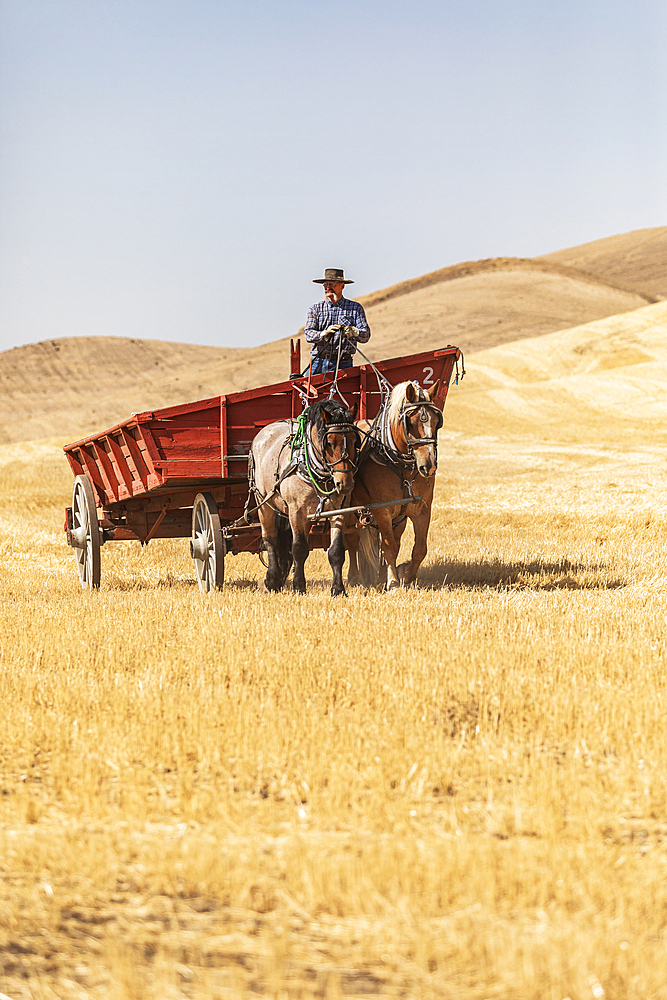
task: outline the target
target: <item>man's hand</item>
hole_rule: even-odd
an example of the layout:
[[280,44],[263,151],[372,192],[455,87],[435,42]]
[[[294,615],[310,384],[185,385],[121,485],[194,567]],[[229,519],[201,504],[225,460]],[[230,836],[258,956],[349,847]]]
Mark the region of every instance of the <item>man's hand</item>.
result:
[[329,338],[333,338],[342,328],[342,324],[334,324],[326,328],[323,332],[323,337],[328,339]]
[[358,339],[359,335],[359,330],[353,326],[349,325],[342,328],[342,335],[349,339],[354,340]]

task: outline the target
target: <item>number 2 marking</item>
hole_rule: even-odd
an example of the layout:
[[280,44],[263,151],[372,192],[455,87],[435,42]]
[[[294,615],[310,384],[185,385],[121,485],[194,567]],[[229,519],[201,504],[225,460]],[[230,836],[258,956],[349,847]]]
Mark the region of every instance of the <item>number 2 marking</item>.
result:
[[433,385],[433,377],[434,371],[432,367],[426,366],[423,370],[424,375],[427,376],[423,380],[423,385]]

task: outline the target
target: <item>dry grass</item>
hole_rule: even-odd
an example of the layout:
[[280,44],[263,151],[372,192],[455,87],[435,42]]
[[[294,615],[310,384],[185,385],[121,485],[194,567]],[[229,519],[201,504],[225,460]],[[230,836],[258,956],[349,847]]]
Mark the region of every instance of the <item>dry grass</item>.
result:
[[0,991],[18,998],[144,1000],[185,997],[424,997],[535,1000],[667,997],[667,803],[665,635],[667,518],[663,449],[628,439],[614,450],[449,432],[440,447],[448,462],[440,478],[429,558],[417,590],[390,595],[352,592],[345,601],[328,597],[329,571],[320,553],[310,557],[308,597],[258,595],[254,586],[261,569],[255,557],[228,559],[226,591],[207,600],[195,587],[185,542],[105,545],[101,592],[81,593],[61,526],[71,487],[70,474],[54,443],[0,448],[1,656],[0,692],[5,709],[0,756]]

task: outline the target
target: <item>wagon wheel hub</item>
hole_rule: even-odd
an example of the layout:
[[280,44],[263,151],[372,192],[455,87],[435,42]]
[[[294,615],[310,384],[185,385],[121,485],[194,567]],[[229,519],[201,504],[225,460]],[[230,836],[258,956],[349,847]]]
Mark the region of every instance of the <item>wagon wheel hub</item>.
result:
[[192,534],[190,542],[190,554],[194,561],[197,579],[201,592],[208,592],[222,588],[224,581],[224,565],[225,547],[217,505],[211,493],[199,493],[195,499],[192,516]]
[[80,549],[85,549],[88,541],[88,536],[86,528],[84,525],[72,529],[71,534],[72,547]]
[[190,554],[192,558],[203,562],[208,560],[210,552],[209,545],[209,541],[206,535],[200,533],[190,540]]
[[82,587],[86,589],[97,589],[100,584],[100,557],[101,537],[93,488],[89,478],[85,474],[75,477],[72,502],[72,518],[71,541],[76,560],[77,570]]

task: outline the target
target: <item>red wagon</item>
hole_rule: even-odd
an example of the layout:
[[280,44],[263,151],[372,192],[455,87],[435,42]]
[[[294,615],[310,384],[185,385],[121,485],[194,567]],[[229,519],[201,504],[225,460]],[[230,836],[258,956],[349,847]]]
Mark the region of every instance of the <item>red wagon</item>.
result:
[[[334,376],[300,377],[300,343],[291,349],[291,379],[285,382],[138,414],[107,430],[68,445],[63,448],[75,476],[72,505],[66,509],[67,543],[74,548],[80,581],[85,589],[100,586],[100,549],[109,541],[136,540],[146,545],[153,538],[190,537],[190,550],[200,588],[205,591],[223,586],[225,554],[260,551],[261,533],[258,522],[245,523],[243,515],[248,495],[247,458],[253,438],[263,426],[301,414],[305,394],[310,402],[329,396]],[[384,398],[381,377],[391,385],[412,378],[425,387],[440,380],[436,402],[443,407],[451,376],[461,355],[456,346],[339,371],[336,390],[350,404],[359,403],[359,418],[374,418]],[[329,525],[326,517],[312,524],[310,547],[329,547]]]

